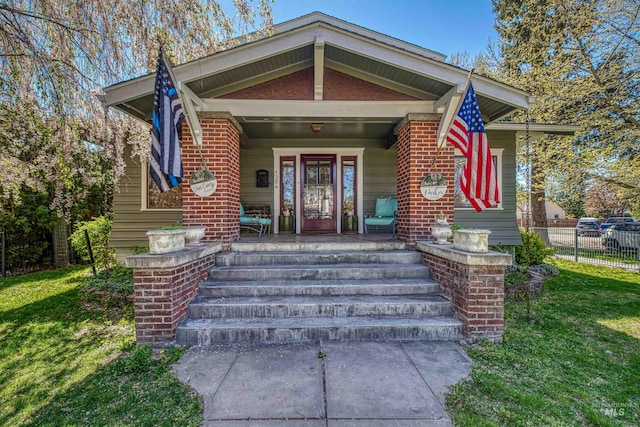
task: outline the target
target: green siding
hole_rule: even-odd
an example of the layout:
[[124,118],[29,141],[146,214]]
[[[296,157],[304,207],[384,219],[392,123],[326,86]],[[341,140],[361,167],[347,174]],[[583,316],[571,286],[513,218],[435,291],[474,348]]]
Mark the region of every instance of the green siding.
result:
[[515,148],[515,133],[511,131],[488,131],[487,134],[491,148],[503,148],[502,165],[502,203],[503,209],[488,209],[479,213],[474,210],[455,210],[454,223],[460,225],[471,228],[480,228],[492,230],[488,240],[491,245],[518,245],[522,243],[518,229],[516,217],[516,171]]
[[113,208],[114,214],[113,225],[109,245],[116,249],[116,255],[118,262],[123,263],[125,257],[131,254],[131,246],[148,246],[148,240],[146,234],[147,230],[173,225],[178,220],[182,219],[182,211],[141,210],[141,204],[142,190],[141,186],[142,178],[141,174],[143,167],[139,159],[131,157],[131,151],[126,149],[124,158],[126,162],[125,175],[120,178],[119,185],[114,195]]
[[[361,140],[357,139],[339,140],[328,140],[314,139],[314,141],[290,139],[275,140],[269,139],[252,139],[246,148],[241,148],[240,155],[240,198],[243,204],[250,205],[269,205],[273,213],[273,186],[274,172],[273,167],[274,157],[272,148],[300,147],[305,146],[323,148],[333,147],[340,148],[364,148],[363,161],[363,198],[364,211],[373,213],[375,206],[375,201],[378,195],[395,195],[397,191],[397,152],[395,148],[387,150],[384,146],[386,141],[380,140]],[[256,172],[260,169],[269,170],[269,188],[256,188]]]
[[[252,139],[246,147],[242,147],[240,153],[240,198],[243,203],[249,205],[270,205],[273,212],[273,148],[299,147],[303,146],[323,148],[333,147],[346,148],[364,148],[363,160],[364,194],[363,204],[365,213],[374,213],[376,198],[380,195],[395,195],[397,191],[397,151],[395,146],[390,149],[385,149],[385,140],[344,139],[340,140]],[[145,234],[148,230],[173,224],[182,218],[181,211],[141,210],[141,177],[142,165],[138,159],[131,159],[129,150],[126,154],[126,175],[120,179],[119,188],[114,197],[114,221],[110,245],[116,249],[118,260],[122,261],[130,252],[133,245],[147,246],[148,242]],[[503,176],[502,187],[503,210],[487,210],[481,213],[470,210],[456,210],[454,222],[467,227],[488,228],[493,232],[490,236],[490,244],[512,245],[521,243],[516,220],[515,135],[514,131],[489,131],[488,135],[492,148],[503,148],[502,167]],[[269,170],[269,188],[256,188],[256,172],[259,168]]]

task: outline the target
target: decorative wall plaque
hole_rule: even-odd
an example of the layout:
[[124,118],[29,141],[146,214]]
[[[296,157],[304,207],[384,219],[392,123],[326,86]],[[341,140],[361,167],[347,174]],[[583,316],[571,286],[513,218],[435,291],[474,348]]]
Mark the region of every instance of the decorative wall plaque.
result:
[[439,173],[430,173],[423,178],[420,186],[420,190],[423,196],[424,197],[429,200],[437,200],[443,197],[447,190],[448,183],[443,174]]
[[215,177],[214,173],[206,169],[202,168],[193,172],[190,178],[189,183],[192,189],[195,194],[201,197],[205,197],[209,196],[214,193],[217,188],[217,180]]

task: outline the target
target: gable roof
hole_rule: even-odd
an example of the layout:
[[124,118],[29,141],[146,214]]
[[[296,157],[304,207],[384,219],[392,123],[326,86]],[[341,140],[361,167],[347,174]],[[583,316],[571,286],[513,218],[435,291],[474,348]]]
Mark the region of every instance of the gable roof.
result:
[[[198,98],[215,98],[311,67],[317,72],[325,67],[413,97],[435,108],[442,105],[450,95],[461,89],[467,79],[468,71],[445,63],[441,54],[367,29],[318,12],[315,12],[275,26],[275,34],[258,40],[250,40],[250,36],[238,39],[238,46],[174,67],[174,75]],[[529,97],[525,92],[482,76],[474,75],[472,79],[485,121],[492,122],[518,109],[528,107]],[[154,75],[150,74],[105,88],[105,103],[143,120],[150,121],[153,98]]]

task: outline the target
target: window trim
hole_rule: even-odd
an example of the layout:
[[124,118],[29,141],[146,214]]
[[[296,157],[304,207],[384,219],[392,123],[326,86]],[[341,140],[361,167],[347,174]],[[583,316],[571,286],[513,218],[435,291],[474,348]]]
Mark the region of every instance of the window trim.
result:
[[[496,171],[498,182],[498,190],[501,201],[496,207],[487,208],[487,210],[495,211],[504,210],[503,176],[503,158],[504,148],[492,148],[491,151],[492,157],[495,156],[496,158]],[[455,182],[454,185],[454,211],[470,211],[477,212],[473,206],[465,207],[455,207]],[[455,149],[454,157],[463,157],[462,153],[457,149]]]

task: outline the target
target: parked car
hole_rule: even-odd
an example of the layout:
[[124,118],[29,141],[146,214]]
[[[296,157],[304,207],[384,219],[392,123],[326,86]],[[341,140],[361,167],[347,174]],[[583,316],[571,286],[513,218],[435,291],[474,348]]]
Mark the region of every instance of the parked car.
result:
[[613,224],[626,223],[633,223],[638,221],[632,217],[609,217],[604,223],[600,224],[599,230],[601,235],[603,234],[605,230],[612,226]]
[[601,237],[603,246],[610,252],[618,252],[630,250],[637,251],[640,247],[640,223],[620,223],[611,225],[603,234]]
[[576,226],[576,231],[579,236],[584,235],[588,235],[599,236],[600,234],[599,228],[600,224],[596,218],[580,218]]

